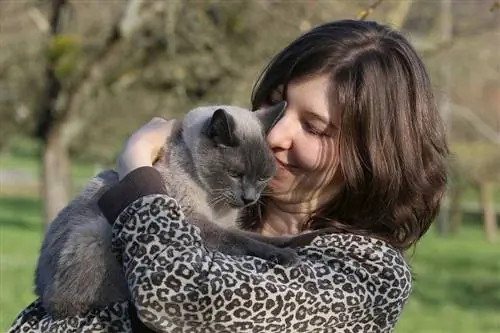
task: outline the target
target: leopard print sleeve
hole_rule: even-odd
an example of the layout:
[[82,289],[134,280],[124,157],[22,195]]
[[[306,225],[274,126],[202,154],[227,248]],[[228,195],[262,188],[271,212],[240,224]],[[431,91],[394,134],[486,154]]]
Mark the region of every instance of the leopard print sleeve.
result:
[[113,225],[113,248],[122,260],[135,307],[140,320],[156,331],[167,332],[391,332],[411,291],[411,280],[410,271],[401,254],[381,241],[349,234],[318,235],[309,245],[297,249],[300,259],[296,265],[286,267],[254,257],[238,257],[208,250],[204,247],[198,229],[185,221],[182,211],[175,200],[164,195],[148,195],[134,201],[118,216]]

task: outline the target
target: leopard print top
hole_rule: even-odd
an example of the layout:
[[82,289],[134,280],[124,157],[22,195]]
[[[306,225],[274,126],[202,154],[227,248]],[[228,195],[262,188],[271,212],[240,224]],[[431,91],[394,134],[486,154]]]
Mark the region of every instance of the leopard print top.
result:
[[[293,266],[286,267],[254,257],[235,257],[207,250],[203,245],[198,229],[185,221],[183,213],[175,200],[165,195],[150,194],[136,200],[120,213],[113,226],[113,247],[122,260],[138,316],[144,324],[159,332],[392,332],[411,291],[410,271],[401,254],[380,240],[349,234],[332,234],[318,236],[308,245],[297,249],[301,260]],[[16,319],[9,332],[132,332],[128,303],[111,304],[106,308],[93,310],[84,315],[58,320],[51,319],[37,300],[25,309]]]

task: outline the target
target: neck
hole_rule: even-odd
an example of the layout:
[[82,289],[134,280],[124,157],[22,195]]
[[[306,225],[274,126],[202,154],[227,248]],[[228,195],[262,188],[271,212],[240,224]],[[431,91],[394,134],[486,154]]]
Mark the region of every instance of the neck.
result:
[[272,236],[295,235],[300,233],[303,225],[307,222],[311,212],[306,210],[303,206],[282,203],[272,200],[267,200],[260,233],[265,236]]

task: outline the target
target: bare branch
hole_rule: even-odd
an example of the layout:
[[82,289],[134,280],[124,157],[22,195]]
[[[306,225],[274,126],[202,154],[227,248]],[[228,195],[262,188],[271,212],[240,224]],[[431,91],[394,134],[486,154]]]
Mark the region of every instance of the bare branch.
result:
[[[36,136],[40,138],[44,141],[48,139],[48,135],[54,124],[55,116],[54,112],[56,103],[61,89],[61,84],[59,81],[51,64],[47,64],[45,72],[45,90],[43,94],[42,99],[39,104],[40,109],[38,113]],[[67,3],[66,0],[52,0],[50,23],[50,36],[53,37],[59,33],[60,27],[60,19],[63,8]]]
[[39,9],[35,7],[30,7],[32,8],[28,9],[27,14],[41,32],[45,34],[49,32],[50,28],[50,27],[49,23],[45,17],[40,11]]
[[495,144],[500,145],[500,132],[498,132],[487,124],[482,120],[471,110],[463,106],[449,103],[453,106],[452,110],[453,114],[460,117],[465,120],[473,126],[478,132],[480,134],[489,141]]
[[451,8],[452,4],[452,0],[441,0],[441,22],[439,34],[437,38],[433,38],[420,36],[414,36],[414,40],[413,43],[423,56],[430,57],[452,48],[458,40],[469,38],[474,38],[486,32],[499,29],[498,20],[491,20],[480,26],[461,33],[457,35],[453,33]]
[[63,8],[68,4],[66,0],[52,0],[52,8],[50,20],[50,29],[51,35],[56,35],[59,33],[60,29],[60,18]]
[[[86,67],[82,72],[82,76],[78,79],[76,84],[69,91],[67,103],[65,103],[65,111],[60,122],[65,124],[60,128],[61,141],[63,145],[69,146],[73,139],[78,136],[87,124],[87,122],[93,113],[91,112],[84,113],[86,101],[92,94],[95,91],[96,83],[102,81],[105,73],[105,67],[109,59],[115,56],[115,51],[122,37],[120,29],[123,18],[128,16],[124,14],[124,16],[119,17],[113,25],[110,33],[100,51],[91,61],[89,61]],[[132,0],[128,3],[135,6],[136,2]],[[125,13],[130,12],[128,5],[125,9]]]
[[165,0],[166,12],[166,18],[165,31],[166,37],[168,41],[168,46],[167,51],[170,56],[174,57],[177,52],[177,44],[176,29],[178,13],[180,9],[182,4],[176,1]]
[[[58,128],[60,135],[60,142],[63,147],[68,147],[74,138],[82,131],[93,114],[92,112],[83,112],[85,103],[95,90],[97,83],[102,81],[106,70],[105,68],[111,58],[115,56],[117,46],[122,38],[121,29],[123,25],[123,20],[127,20],[127,33],[131,33],[131,21],[136,27],[135,17],[141,1],[129,0],[122,14],[115,21],[108,36],[99,52],[87,63],[81,75],[75,79],[75,83],[65,91],[61,91],[61,83],[56,76],[52,65],[48,64],[46,71],[46,90],[44,94],[44,101],[40,103],[42,109],[39,113],[37,136],[45,140],[54,127]],[[50,36],[58,36],[60,12],[63,6],[67,4],[66,0],[53,0],[53,11],[52,9]],[[56,102],[63,106],[57,110]]]
[[500,1],[494,1],[491,6],[490,8],[490,12],[494,12],[495,11],[500,10]]
[[130,0],[126,8],[123,18],[120,23],[120,29],[122,36],[128,38],[136,29],[140,21],[139,17],[139,13],[143,0]]
[[359,13],[358,12],[357,19],[360,20],[366,20],[371,13],[384,1],[382,0],[375,0],[369,7]]

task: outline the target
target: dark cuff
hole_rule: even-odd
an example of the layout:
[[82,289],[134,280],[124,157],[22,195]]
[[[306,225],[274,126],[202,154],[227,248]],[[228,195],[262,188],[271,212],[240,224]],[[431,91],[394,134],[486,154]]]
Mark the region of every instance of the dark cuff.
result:
[[155,194],[166,194],[162,178],[159,172],[152,167],[141,167],[134,170],[127,175],[121,181],[105,192],[98,202],[99,207],[110,224],[113,224],[120,213],[128,206],[136,200],[144,196]]

